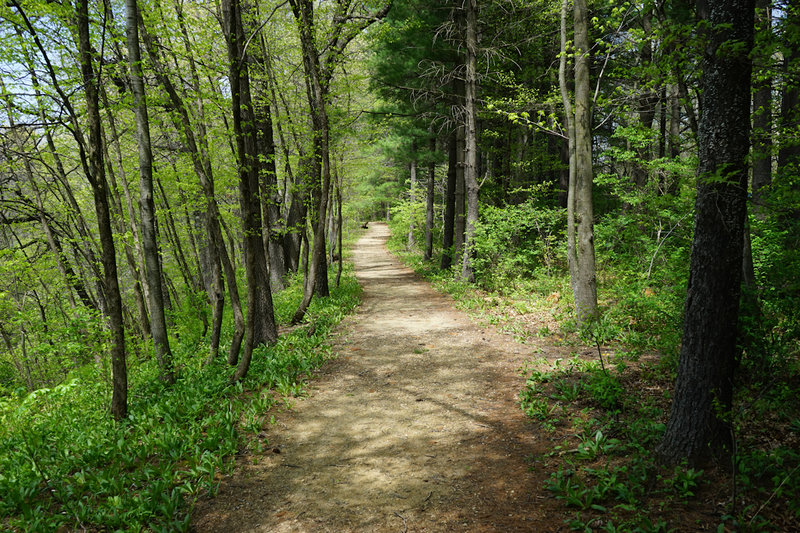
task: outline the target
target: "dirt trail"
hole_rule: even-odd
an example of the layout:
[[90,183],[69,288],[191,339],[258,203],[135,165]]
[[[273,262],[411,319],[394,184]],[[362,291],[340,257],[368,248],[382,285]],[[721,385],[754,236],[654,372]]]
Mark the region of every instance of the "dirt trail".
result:
[[278,423],[265,430],[271,449],[254,464],[252,456],[241,458],[233,476],[223,482],[217,497],[198,504],[192,526],[198,532],[487,531],[557,531],[565,529],[552,499],[542,489],[544,474],[525,458],[538,455],[547,444],[519,409],[517,395],[523,381],[517,370],[532,350],[491,329],[477,324],[390,255],[384,247],[389,232],[385,225],[373,223],[354,249],[355,270],[364,290],[362,307],[342,324],[334,348],[339,357],[326,365],[314,381],[310,398],[297,401],[292,411],[279,414]]

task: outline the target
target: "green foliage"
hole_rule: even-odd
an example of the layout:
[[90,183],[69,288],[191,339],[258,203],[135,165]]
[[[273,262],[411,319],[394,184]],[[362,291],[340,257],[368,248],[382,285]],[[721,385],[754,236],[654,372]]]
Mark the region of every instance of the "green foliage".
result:
[[477,282],[486,289],[502,292],[514,287],[521,281],[538,273],[545,276],[562,267],[565,261],[564,238],[563,231],[566,215],[564,210],[546,207],[546,197],[550,194],[547,187],[535,187],[519,193],[527,195],[527,200],[519,204],[500,207],[488,205],[482,206],[480,219],[475,231],[475,253],[474,268]]
[[414,228],[413,234],[414,238],[414,242],[419,249],[424,242],[425,227],[426,205],[425,200],[414,201],[406,200],[395,204],[392,208],[392,215],[389,223],[391,234],[389,246],[400,249],[405,249],[408,245],[408,233],[412,223]]
[[617,378],[609,372],[601,371],[602,372],[593,373],[590,379],[585,384],[586,390],[592,401],[602,408],[611,411],[621,409],[623,398],[623,389]]
[[[26,396],[0,402],[0,520],[13,530],[51,531],[63,526],[71,529],[116,530],[187,531],[194,502],[202,495],[216,493],[220,474],[231,470],[235,453],[268,423],[270,408],[282,398],[303,395],[307,378],[331,353],[325,342],[331,328],[358,304],[360,289],[349,268],[330,298],[313,301],[308,314],[315,327],[312,335],[304,327],[282,336],[277,344],[256,350],[245,384],[229,385],[230,369],[222,360],[203,367],[204,351],[184,349],[176,353],[181,374],[174,386],[166,387],[158,378],[158,370],[152,362],[132,366],[129,417],[117,424],[106,414],[109,390],[103,373],[89,366],[76,377],[50,389],[40,389]],[[285,322],[296,306],[301,290],[296,279],[293,287],[275,296],[276,316]]]

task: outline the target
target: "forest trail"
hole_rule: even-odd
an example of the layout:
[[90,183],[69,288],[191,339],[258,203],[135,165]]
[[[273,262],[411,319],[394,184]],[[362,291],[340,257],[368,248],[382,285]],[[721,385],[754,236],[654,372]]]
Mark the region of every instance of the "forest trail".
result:
[[546,473],[529,460],[544,451],[548,441],[520,411],[517,395],[525,380],[517,371],[533,350],[488,327],[479,325],[396,260],[384,247],[389,234],[386,224],[372,223],[353,251],[356,274],[364,290],[361,308],[343,322],[333,348],[339,357],[327,363],[311,385],[311,397],[296,401],[293,410],[277,414],[277,423],[263,430],[270,444],[263,455],[240,457],[234,475],[223,480],[217,497],[199,502],[191,526],[197,532],[319,532],[558,531],[565,528],[552,498],[543,489]]

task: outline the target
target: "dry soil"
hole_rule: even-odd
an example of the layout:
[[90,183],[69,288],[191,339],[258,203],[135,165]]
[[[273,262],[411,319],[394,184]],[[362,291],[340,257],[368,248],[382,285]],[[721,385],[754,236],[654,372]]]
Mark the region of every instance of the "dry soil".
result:
[[240,457],[233,475],[223,481],[217,497],[198,503],[191,526],[198,532],[319,532],[564,531],[562,512],[542,487],[547,476],[534,459],[546,449],[548,437],[540,434],[519,409],[517,396],[524,383],[518,370],[533,350],[456,310],[451,299],[436,292],[386,251],[387,225],[374,223],[356,245],[353,258],[358,279],[363,286],[363,302],[357,312],[342,323],[333,345],[337,357],[326,364],[312,384],[310,397],[296,401],[293,409],[280,413],[276,423],[263,430],[270,444],[263,455]]

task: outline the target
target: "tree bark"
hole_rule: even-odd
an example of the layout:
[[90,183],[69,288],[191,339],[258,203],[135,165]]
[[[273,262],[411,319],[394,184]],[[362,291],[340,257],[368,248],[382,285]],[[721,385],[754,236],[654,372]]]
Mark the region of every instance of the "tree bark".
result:
[[148,112],[142,75],[141,59],[138,29],[138,11],[137,0],[126,0],[126,33],[130,72],[130,84],[134,98],[140,178],[139,183],[140,195],[139,202],[143,253],[145,264],[145,277],[148,287],[148,303],[152,338],[158,363],[164,380],[169,383],[174,382],[173,365],[164,310],[164,299],[161,282],[161,261],[156,236],[156,219],[153,195],[153,160],[150,135]]
[[467,209],[465,223],[465,234],[461,278],[466,281],[473,282],[475,278],[473,263],[475,232],[479,216],[479,196],[477,138],[477,111],[476,107],[477,87],[477,0],[465,0],[466,17],[465,36],[466,53],[465,75],[465,116],[464,177]]
[[[763,202],[766,187],[770,185],[772,180],[772,92],[773,88],[772,77],[766,74],[767,70],[765,67],[761,75],[755,82],[755,91],[753,95],[753,123],[752,142],[753,148],[752,192],[753,202],[757,210]],[[757,32],[771,35],[772,27],[771,0],[757,0],[756,14]],[[764,58],[767,62],[772,58]]]
[[[456,154],[457,158],[456,170],[455,199],[454,238],[454,254],[453,262],[457,267],[462,262],[464,251],[465,231],[466,227],[465,208],[465,181],[464,177],[465,159],[465,139],[464,126],[460,124],[457,128],[457,150]],[[456,275],[462,274],[458,271]]]
[[730,416],[736,355],[737,326],[740,298],[747,183],[747,155],[749,151],[751,66],[749,55],[753,42],[754,0],[734,0],[711,4],[709,16],[710,29],[708,46],[704,53],[701,85],[703,100],[698,134],[699,164],[694,236],[691,255],[689,283],[685,310],[683,339],[672,407],[665,434],[658,448],[661,457],[672,464],[686,459],[694,466],[712,458],[732,454]]
[[576,291],[577,269],[575,218],[575,173],[576,169],[575,158],[575,131],[574,110],[569,92],[567,70],[567,23],[569,4],[569,0],[562,0],[560,15],[560,42],[561,50],[559,68],[559,84],[564,110],[565,129],[567,130],[567,149],[568,169],[567,192],[567,255],[571,286],[574,295]]
[[86,112],[89,129],[89,137],[86,146],[88,153],[84,169],[92,187],[102,251],[103,277],[103,287],[106,304],[106,313],[110,324],[112,343],[111,351],[112,371],[112,388],[111,415],[118,420],[127,417],[127,370],[125,348],[125,338],[122,311],[122,303],[117,274],[116,255],[108,199],[108,189],[106,181],[102,150],[102,137],[98,98],[98,80],[94,71],[89,26],[88,1],[80,1],[77,8],[77,29],[80,58],[80,69],[86,97]]
[[573,288],[577,320],[582,326],[597,315],[597,305],[595,257],[593,238],[593,205],[592,192],[593,172],[592,149],[592,99],[589,75],[590,50],[588,36],[588,28],[586,0],[575,0],[574,7],[575,45],[576,49],[575,70],[575,107],[574,130],[575,166],[574,211],[576,230],[576,250],[571,259],[578,261],[574,273],[576,278],[573,282]]
[[412,157],[409,169],[409,199],[411,204],[410,219],[407,237],[407,247],[409,250],[413,248],[415,244],[414,234],[415,226],[415,210],[417,181],[417,169],[418,165],[416,157],[416,143],[412,141]]
[[259,146],[258,153],[263,154],[265,158],[260,181],[260,193],[262,204],[263,230],[265,238],[264,245],[268,254],[270,280],[273,290],[280,290],[286,287],[286,274],[284,242],[283,236],[281,211],[282,197],[278,191],[276,160],[276,155],[271,108],[269,104],[265,102],[257,107],[257,119],[259,127]]
[[457,178],[457,153],[458,151],[457,134],[454,129],[448,136],[448,162],[447,179],[445,191],[445,205],[443,227],[442,255],[440,267],[443,270],[451,269],[454,253],[455,211],[456,207],[455,194]]
[[242,14],[239,0],[223,0],[222,4],[224,27],[229,55],[231,94],[234,133],[236,138],[240,209],[242,214],[242,228],[244,233],[245,267],[247,278],[248,309],[246,321],[244,350],[238,366],[231,380],[238,381],[243,380],[249,369],[253,351],[258,345],[277,341],[277,331],[274,320],[272,296],[270,288],[266,254],[263,246],[261,208],[258,196],[259,186],[259,165],[257,160],[255,122],[250,87],[247,52],[244,48],[245,37],[242,22]]
[[429,149],[431,159],[428,165],[428,175],[426,195],[426,216],[424,261],[431,261],[433,253],[433,238],[435,187],[435,172],[436,164],[433,158],[436,148],[436,137],[431,133]]
[[800,122],[800,85],[795,78],[800,62],[800,44],[797,36],[800,32],[800,0],[790,0],[785,7],[787,31],[784,33],[787,40],[784,44],[787,50],[783,65],[784,81],[781,91],[780,122],[783,140],[780,145],[778,152],[777,174],[784,178],[796,176],[800,167],[800,138],[797,133]]

